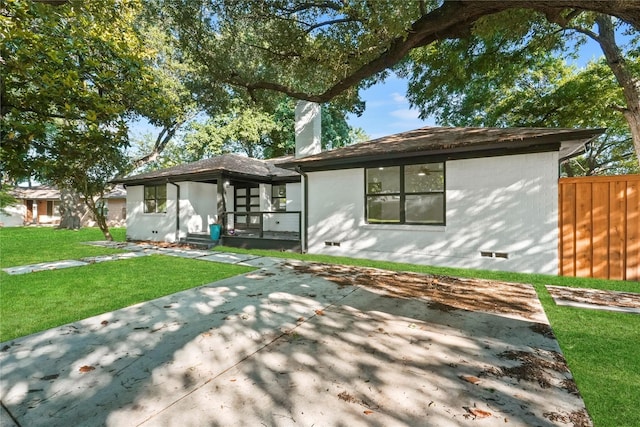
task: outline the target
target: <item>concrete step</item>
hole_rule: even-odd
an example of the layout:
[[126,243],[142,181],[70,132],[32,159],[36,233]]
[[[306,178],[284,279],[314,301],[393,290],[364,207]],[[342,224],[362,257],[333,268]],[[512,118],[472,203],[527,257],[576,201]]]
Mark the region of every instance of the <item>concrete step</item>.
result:
[[188,233],[186,237],[180,240],[180,243],[185,244],[192,246],[203,247],[208,249],[216,245],[218,241],[211,240],[209,233]]

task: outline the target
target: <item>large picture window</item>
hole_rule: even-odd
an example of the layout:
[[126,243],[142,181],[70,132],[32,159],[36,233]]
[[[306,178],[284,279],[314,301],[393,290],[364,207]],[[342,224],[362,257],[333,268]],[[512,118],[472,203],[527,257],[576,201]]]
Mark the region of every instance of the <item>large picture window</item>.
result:
[[371,168],[366,168],[366,215],[368,223],[415,224],[444,225],[445,221],[445,201],[444,162]]
[[151,186],[144,186],[144,213],[166,213],[167,197],[166,189],[166,185],[153,185]]

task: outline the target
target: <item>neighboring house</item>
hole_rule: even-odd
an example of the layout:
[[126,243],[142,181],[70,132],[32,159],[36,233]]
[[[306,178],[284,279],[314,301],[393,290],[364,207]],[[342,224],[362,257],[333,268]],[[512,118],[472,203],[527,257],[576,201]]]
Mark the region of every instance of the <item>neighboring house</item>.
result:
[[117,185],[109,193],[108,192],[100,203],[99,201],[99,206],[106,210],[105,215],[107,219],[107,224],[110,226],[125,226],[127,214],[126,207],[127,191],[123,186]]
[[[16,204],[5,208],[8,215],[0,215],[0,223],[4,226],[18,226],[35,224],[40,225],[57,225],[60,221],[60,213],[61,195],[59,190],[50,186],[41,185],[30,187],[16,187],[10,192],[17,200]],[[123,225],[126,215],[124,208],[126,204],[126,189],[118,186],[105,196],[104,206],[108,208],[107,221],[110,226]],[[82,221],[83,225],[93,226],[94,222],[92,218],[84,212]]]
[[5,208],[10,215],[4,216],[0,219],[4,226],[20,226],[30,224],[58,224],[60,220],[60,214],[59,210],[60,202],[60,192],[55,188],[43,185],[42,186],[24,187],[15,187],[10,193],[18,201],[15,205]]
[[[558,273],[558,183],[560,162],[583,151],[584,145],[602,133],[602,129],[492,128],[422,128],[326,152],[320,152],[320,119],[318,105],[301,102],[296,108],[296,157],[266,161],[228,155],[124,179],[117,182],[127,185],[127,236],[135,240],[177,241],[194,232],[207,233],[208,223],[223,223],[222,243],[227,245],[288,248],[284,246],[270,246],[274,232],[286,232],[302,251],[316,253],[436,265],[553,274]],[[243,236],[251,236],[249,240],[237,240]]]

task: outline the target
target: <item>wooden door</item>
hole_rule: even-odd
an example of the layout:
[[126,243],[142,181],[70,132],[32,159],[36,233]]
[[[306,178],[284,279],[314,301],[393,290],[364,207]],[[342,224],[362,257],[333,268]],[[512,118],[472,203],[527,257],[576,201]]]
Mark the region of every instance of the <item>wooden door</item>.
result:
[[34,206],[33,200],[26,200],[26,223],[32,223],[34,218],[33,217],[33,204]]

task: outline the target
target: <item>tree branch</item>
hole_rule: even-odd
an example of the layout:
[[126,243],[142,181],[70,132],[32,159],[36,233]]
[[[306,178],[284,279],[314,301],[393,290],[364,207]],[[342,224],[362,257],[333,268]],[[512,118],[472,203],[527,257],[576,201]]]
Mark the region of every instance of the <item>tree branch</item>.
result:
[[358,20],[353,18],[339,18],[332,20],[323,22],[312,25],[311,25],[306,29],[305,30],[306,33],[309,33],[319,28],[326,26],[340,23],[355,22],[362,22]]
[[164,127],[157,137],[151,152],[134,160],[129,168],[132,171],[137,169],[144,165],[157,159],[168,143],[173,137],[182,123],[174,122],[169,127]]
[[344,6],[343,4],[339,4],[333,3],[329,1],[323,2],[315,2],[299,3],[296,7],[288,8],[283,8],[282,11],[291,14],[302,12],[307,10],[316,8],[325,9],[329,9],[337,11],[341,11]]
[[563,29],[575,31],[579,33],[583,34],[597,42],[600,43],[600,39],[597,33],[594,32],[585,28],[573,26],[563,26]]

